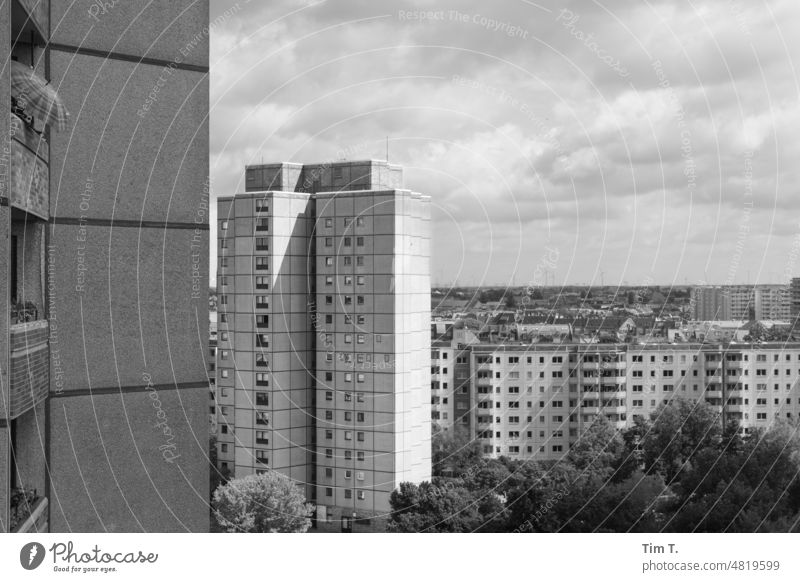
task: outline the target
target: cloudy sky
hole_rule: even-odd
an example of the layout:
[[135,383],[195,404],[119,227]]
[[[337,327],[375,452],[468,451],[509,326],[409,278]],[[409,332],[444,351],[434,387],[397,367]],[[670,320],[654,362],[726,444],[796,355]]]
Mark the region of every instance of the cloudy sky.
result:
[[780,282],[800,273],[800,43],[800,3],[796,0],[628,1],[480,1],[282,0],[212,0],[211,162],[212,194],[226,196],[243,190],[243,165],[263,161],[321,162],[385,157],[387,135],[391,161],[405,166],[405,187],[432,196],[432,277],[435,284],[652,284]]

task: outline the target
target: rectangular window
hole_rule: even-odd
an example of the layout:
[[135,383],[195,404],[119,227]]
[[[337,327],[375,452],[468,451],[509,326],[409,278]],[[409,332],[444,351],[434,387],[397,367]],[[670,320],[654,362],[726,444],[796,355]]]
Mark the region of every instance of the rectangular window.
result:
[[362,256],[357,256],[356,259],[356,265],[359,266],[364,266],[364,257]]
[[325,265],[328,266],[333,266],[333,257],[325,257]]
[[269,377],[267,373],[256,373],[256,385],[261,386],[269,386]]
[[[258,231],[268,231],[268,223],[269,223],[267,218],[258,218],[256,219],[256,223],[255,230]],[[263,249],[268,251],[268,246],[267,249]]]
[[256,460],[261,464],[268,464],[268,451],[264,450],[257,450],[256,453]]
[[269,289],[269,277],[263,276],[257,276],[256,279],[256,288],[259,289]]
[[357,246],[362,247],[364,246],[364,238],[363,236],[359,236],[358,238],[357,236],[357,243],[356,241]]
[[269,210],[269,200],[265,199],[260,199],[262,200],[256,200],[255,202],[255,206],[256,212],[268,212]]
[[256,326],[259,328],[269,328],[269,315],[264,314],[256,315]]
[[351,247],[352,245],[352,238],[350,237],[344,237],[343,242],[344,246],[347,247]]
[[269,402],[268,393],[264,392],[256,392],[256,405],[261,406],[268,406]]
[[269,300],[268,296],[261,295],[257,295],[255,299],[256,301],[256,308],[268,308],[269,306]]
[[261,444],[269,444],[269,433],[266,431],[256,431],[256,443]]
[[269,413],[260,411],[256,411],[256,425],[269,426]]
[[269,239],[266,237],[256,237],[256,251],[269,251]]

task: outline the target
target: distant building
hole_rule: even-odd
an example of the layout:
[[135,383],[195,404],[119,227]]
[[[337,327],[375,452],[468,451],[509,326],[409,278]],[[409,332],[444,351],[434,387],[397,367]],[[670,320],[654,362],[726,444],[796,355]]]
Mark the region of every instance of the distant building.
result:
[[790,285],[789,295],[790,309],[790,318],[794,320],[800,317],[800,278],[792,278]]
[[693,287],[691,300],[692,308],[692,319],[699,321],[722,320],[727,320],[731,319],[731,300],[730,296],[723,287],[699,286],[694,288]]
[[700,321],[727,320],[788,320],[790,316],[790,292],[788,287],[784,285],[757,285],[753,286],[739,285],[729,285],[727,286],[700,286],[693,288],[691,301],[693,319]]
[[620,429],[631,426],[637,417],[648,417],[661,405],[675,400],[706,401],[717,413],[720,426],[735,420],[743,434],[768,427],[779,419],[793,421],[800,416],[800,343],[695,343],[638,345],[614,344],[583,345],[568,343],[564,344],[502,345],[471,345],[468,350],[470,370],[463,373],[470,378],[468,407],[472,412],[470,436],[479,442],[485,455],[491,457],[505,456],[520,460],[557,460],[563,457],[600,414]]

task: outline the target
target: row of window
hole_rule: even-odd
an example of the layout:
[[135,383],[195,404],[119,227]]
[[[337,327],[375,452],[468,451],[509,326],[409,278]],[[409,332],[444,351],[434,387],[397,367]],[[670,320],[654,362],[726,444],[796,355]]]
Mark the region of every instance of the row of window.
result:
[[[264,231],[268,231],[268,218],[256,218],[255,230],[262,232]],[[220,222],[220,230],[227,231],[229,227],[229,220],[224,220]]]
[[[356,440],[359,442],[365,442],[365,433],[357,430],[356,435]],[[344,439],[345,440],[349,441],[353,440],[353,431],[348,431],[343,431]],[[333,430],[325,430],[325,440],[333,440]]]
[[[350,227],[353,223],[354,218],[350,217],[345,217],[342,219],[344,228]],[[365,219],[363,216],[355,217],[355,222],[356,226],[365,226]],[[333,218],[324,218],[324,226],[327,228],[333,228]]]
[[[366,315],[356,315],[356,324],[362,325],[366,323]],[[348,325],[353,324],[353,316],[345,314],[343,317],[344,324]],[[325,324],[333,324],[333,314],[325,314]]]
[[[476,364],[502,364],[502,358],[498,356],[484,356],[480,355],[476,357]],[[606,356],[603,364],[618,364],[626,361],[624,356]],[[744,354],[740,356],[734,355],[726,355],[726,361],[731,362],[749,361],[749,354]],[[721,362],[720,354],[706,354],[705,362]],[[675,355],[661,355],[661,363],[675,363]],[[520,363],[521,357],[517,356],[508,356],[505,363],[514,365]],[[631,363],[644,363],[644,355],[630,355]],[[756,354],[755,362],[768,362],[768,354]],[[564,363],[564,356],[550,356],[550,363]],[[581,362],[587,364],[599,363],[590,356],[584,356]],[[688,363],[688,355],[682,353],[679,358],[680,363]],[[780,362],[780,354],[772,354],[772,362]],[[526,364],[533,364],[534,356],[525,356]],[[546,364],[546,356],[538,356],[538,364]],[[654,364],[657,360],[657,355],[649,355],[649,362]],[[792,358],[791,354],[784,354],[784,361],[791,362]],[[579,362],[575,356],[569,356],[569,363],[575,363]],[[698,362],[698,355],[691,355],[692,362]],[[800,352],[796,359],[800,362]]]
[[[347,275],[342,277],[343,285],[348,286],[352,286],[354,277]],[[362,275],[358,275],[355,279],[356,280],[356,284],[361,286],[365,285],[366,277]],[[334,283],[334,278],[331,276],[325,276],[325,286],[332,286]]]
[[[353,416],[353,412],[349,411],[344,411],[344,422],[352,422]],[[356,422],[365,422],[365,412],[356,412]],[[325,410],[325,421],[333,421],[333,416],[334,414],[332,410]]]
[[[365,491],[361,490],[356,491],[358,501],[359,500],[366,500],[366,495]],[[352,499],[352,489],[344,489],[344,499]],[[325,487],[325,493],[326,497],[333,497],[333,488],[329,487]]]
[[[353,478],[354,471],[349,469],[345,469],[343,473],[345,479],[349,480]],[[356,471],[355,476],[356,480],[361,481],[365,481],[365,475],[363,471]],[[333,478],[333,473],[334,469],[326,466],[325,471],[325,478]]]
[[[353,296],[345,295],[340,295],[343,305],[353,305]],[[334,304],[334,300],[332,295],[325,295],[325,305],[330,306]],[[359,294],[356,298],[356,305],[365,305],[365,296]]]
[[[364,266],[365,261],[364,256],[360,255],[356,255],[356,266]],[[352,256],[343,256],[342,258],[344,266],[352,266]],[[330,256],[325,257],[325,265],[330,267],[334,265],[334,257]]]
[[[269,289],[269,276],[255,276],[255,288],[264,290]],[[228,305],[228,296],[225,294],[220,294],[218,300],[220,305]],[[227,277],[220,277],[220,286],[227,286]]]
[[[343,452],[343,458],[346,460],[353,460],[353,451],[348,449]],[[362,462],[365,461],[365,451],[356,451],[356,461]],[[325,458],[330,459],[334,457],[333,449],[327,448],[325,451]]]
[[[352,247],[352,237],[346,236],[342,238],[342,242],[344,247]],[[356,247],[365,247],[365,237],[361,236],[356,237]],[[333,247],[333,237],[325,237],[324,242],[324,247]]]

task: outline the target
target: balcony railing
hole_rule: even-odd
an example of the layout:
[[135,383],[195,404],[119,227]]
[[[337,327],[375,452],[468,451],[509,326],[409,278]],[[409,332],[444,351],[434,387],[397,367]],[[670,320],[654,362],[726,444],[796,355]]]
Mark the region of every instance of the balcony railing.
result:
[[11,145],[11,159],[10,202],[12,206],[46,220],[49,218],[49,172],[48,168],[49,150],[46,140],[30,128],[18,117],[12,113],[11,117],[10,132],[13,138]]
[[47,320],[40,320],[10,326],[9,404],[8,419],[15,419],[30,410],[47,398],[48,390],[49,351],[48,338],[49,327]]

